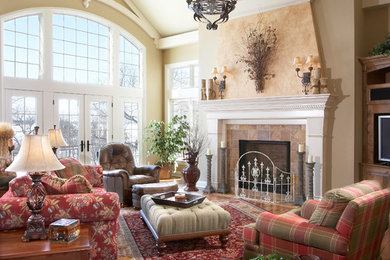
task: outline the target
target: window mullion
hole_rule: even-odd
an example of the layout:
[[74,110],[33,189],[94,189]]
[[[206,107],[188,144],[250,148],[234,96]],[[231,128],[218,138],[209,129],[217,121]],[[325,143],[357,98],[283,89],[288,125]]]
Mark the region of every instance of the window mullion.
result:
[[[115,88],[119,88],[119,61],[119,54],[120,56],[119,47],[119,43],[120,33],[118,29],[113,27],[111,37],[110,36],[111,51],[110,55],[111,59],[110,58],[111,66],[111,72],[110,70],[111,76],[111,80],[114,87]],[[112,39],[116,39],[115,41]]]
[[46,9],[42,14],[42,20],[40,31],[40,47],[42,70],[41,70],[43,82],[48,83],[44,86],[49,86],[52,81],[52,12]]

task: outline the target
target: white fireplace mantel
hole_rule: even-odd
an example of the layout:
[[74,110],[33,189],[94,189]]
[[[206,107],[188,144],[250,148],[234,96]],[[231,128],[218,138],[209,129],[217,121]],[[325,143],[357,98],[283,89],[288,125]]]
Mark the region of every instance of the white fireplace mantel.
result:
[[320,199],[322,195],[323,179],[323,173],[326,172],[323,157],[325,153],[325,147],[327,135],[327,119],[326,112],[334,107],[335,96],[328,94],[319,94],[317,95],[283,96],[254,98],[215,100],[201,101],[200,108],[205,114],[207,122],[208,138],[211,148],[215,155],[212,167],[212,172],[218,172],[218,175],[214,174],[212,177],[212,185],[217,186],[220,177],[219,166],[216,162],[219,162],[219,145],[221,141],[226,141],[226,124],[258,125],[265,124],[281,124],[285,125],[294,124],[301,124],[306,125],[306,156],[310,154],[315,158],[314,189],[314,195],[315,199]]

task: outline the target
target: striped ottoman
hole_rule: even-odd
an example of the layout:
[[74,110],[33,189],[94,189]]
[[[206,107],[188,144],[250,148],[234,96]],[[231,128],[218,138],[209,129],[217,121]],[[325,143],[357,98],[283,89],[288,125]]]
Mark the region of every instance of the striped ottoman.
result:
[[231,217],[230,214],[219,206],[207,200],[200,204],[187,208],[182,208],[156,204],[151,198],[151,195],[144,195],[141,199],[141,217],[152,233],[156,241],[156,246],[160,255],[166,246],[165,242],[170,241],[187,239],[218,235],[223,249],[226,245],[230,233],[229,226]]

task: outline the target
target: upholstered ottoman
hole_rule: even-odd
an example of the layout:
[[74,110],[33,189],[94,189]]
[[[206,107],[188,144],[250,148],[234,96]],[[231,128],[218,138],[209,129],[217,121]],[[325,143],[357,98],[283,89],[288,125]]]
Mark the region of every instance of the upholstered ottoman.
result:
[[174,182],[163,182],[159,183],[138,184],[132,186],[132,203],[134,207],[138,209],[141,208],[140,200],[143,195],[148,194],[165,193],[163,192],[177,191],[178,189],[178,185]]
[[230,214],[219,206],[207,200],[200,204],[187,208],[182,208],[156,204],[152,199],[150,195],[144,195],[141,199],[141,217],[144,221],[151,231],[156,241],[156,246],[160,255],[166,246],[165,242],[170,241],[187,239],[218,235],[223,248],[225,247],[228,240],[228,234],[230,233],[229,226],[231,218]]

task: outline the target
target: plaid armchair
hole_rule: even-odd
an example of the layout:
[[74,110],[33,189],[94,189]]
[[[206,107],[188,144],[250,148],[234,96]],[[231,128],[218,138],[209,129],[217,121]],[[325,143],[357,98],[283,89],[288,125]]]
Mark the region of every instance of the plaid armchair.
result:
[[330,191],[334,196],[332,201],[326,193],[321,201],[307,200],[300,209],[293,210],[284,214],[277,215],[267,212],[261,213],[255,223],[245,226],[243,230],[244,248],[244,259],[248,259],[261,254],[277,253],[286,257],[294,257],[298,255],[310,254],[318,256],[322,259],[331,259],[335,260],[348,259],[376,259],[379,254],[381,242],[388,224],[390,201],[390,189],[381,190],[379,184],[371,181],[363,181],[354,185]]

